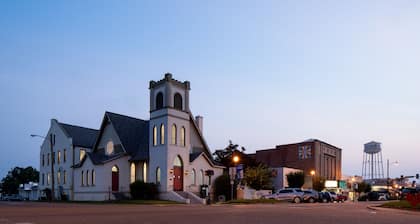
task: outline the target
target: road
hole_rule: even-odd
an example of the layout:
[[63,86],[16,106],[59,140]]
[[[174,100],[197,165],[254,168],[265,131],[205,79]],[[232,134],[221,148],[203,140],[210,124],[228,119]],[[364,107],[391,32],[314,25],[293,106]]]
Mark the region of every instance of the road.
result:
[[199,205],[132,205],[56,203],[22,202],[0,202],[0,224],[30,223],[45,224],[85,224],[92,224],[99,223],[103,224],[134,223],[152,224],[163,223],[193,223],[197,224],[216,223],[245,223],[256,224],[260,223],[293,224],[363,224],[378,223],[383,224],[414,223],[420,223],[420,213],[413,212],[409,213],[393,210],[373,210],[366,207],[371,204],[362,202],[354,203],[350,202],[329,204],[291,204],[287,203],[277,204],[227,205],[213,205],[209,206]]

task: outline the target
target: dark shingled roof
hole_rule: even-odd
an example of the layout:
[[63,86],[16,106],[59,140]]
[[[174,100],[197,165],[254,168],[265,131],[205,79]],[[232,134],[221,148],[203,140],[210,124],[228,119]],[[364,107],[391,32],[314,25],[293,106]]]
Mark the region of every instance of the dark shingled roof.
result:
[[190,162],[192,162],[200,156],[203,152],[194,152],[196,153],[191,153],[189,159]]
[[99,132],[98,130],[83,127],[71,125],[70,124],[58,123],[72,139],[73,141],[73,145],[76,146],[87,148],[92,148],[95,143],[97,137]]
[[149,122],[147,121],[135,118],[109,112],[105,112],[106,116],[108,117],[121,141],[122,144],[126,152],[131,156],[131,160],[149,160]]

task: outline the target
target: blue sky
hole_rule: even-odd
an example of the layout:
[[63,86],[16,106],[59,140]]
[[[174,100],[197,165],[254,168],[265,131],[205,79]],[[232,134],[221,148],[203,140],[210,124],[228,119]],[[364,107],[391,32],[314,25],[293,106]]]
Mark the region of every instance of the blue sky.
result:
[[420,69],[418,61],[420,57],[420,1],[165,1],[0,1],[0,139],[1,143],[0,178],[13,166],[39,165],[39,148],[41,140],[28,137],[31,133],[46,134],[52,117],[62,122],[95,128],[99,128],[103,113],[107,111],[148,119],[148,81],[162,79],[164,73],[171,72],[177,80],[190,80],[192,85],[191,96],[191,108],[194,115],[204,115],[204,134],[211,149],[222,148],[231,140],[244,146],[251,152],[281,144],[298,142],[311,138],[318,138],[343,149],[343,173],[361,175],[363,143],[375,140],[383,143],[383,159],[399,160],[400,166],[391,168],[391,176],[410,175],[420,172],[420,89]]

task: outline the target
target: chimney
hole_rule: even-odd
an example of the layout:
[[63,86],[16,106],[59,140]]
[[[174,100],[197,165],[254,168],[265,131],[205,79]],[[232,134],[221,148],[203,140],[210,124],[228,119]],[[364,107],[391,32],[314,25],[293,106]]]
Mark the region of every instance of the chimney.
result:
[[195,121],[202,135],[203,133],[203,117],[198,115],[198,116],[195,117]]

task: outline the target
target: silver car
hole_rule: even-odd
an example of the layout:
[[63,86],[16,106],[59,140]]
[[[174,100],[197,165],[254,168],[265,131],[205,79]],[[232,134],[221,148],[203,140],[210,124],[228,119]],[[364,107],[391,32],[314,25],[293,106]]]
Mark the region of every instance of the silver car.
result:
[[265,195],[261,198],[266,199],[272,199],[279,200],[290,201],[295,203],[299,203],[303,201],[303,194],[302,190],[298,189],[291,188],[289,189],[281,189],[276,192],[274,194],[266,195]]

